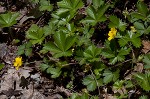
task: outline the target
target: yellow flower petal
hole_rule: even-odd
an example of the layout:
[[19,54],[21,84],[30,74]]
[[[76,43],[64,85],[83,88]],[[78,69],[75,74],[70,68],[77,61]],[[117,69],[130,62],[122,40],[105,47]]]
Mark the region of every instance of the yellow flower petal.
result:
[[109,37],[108,38],[109,41],[115,38],[117,31],[115,28],[111,28],[111,29],[108,34]]
[[15,70],[19,70],[19,68],[22,64],[22,57],[16,57],[14,63],[14,67],[17,69]]

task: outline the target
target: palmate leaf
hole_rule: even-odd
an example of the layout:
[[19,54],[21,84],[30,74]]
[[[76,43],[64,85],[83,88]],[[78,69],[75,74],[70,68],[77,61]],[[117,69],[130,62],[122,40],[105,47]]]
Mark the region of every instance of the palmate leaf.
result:
[[90,91],[94,91],[96,89],[97,85],[98,82],[98,86],[101,86],[102,84],[102,79],[96,79],[97,81],[97,83],[92,75],[91,75],[89,75],[84,78],[82,83],[88,87],[86,88]]
[[115,53],[111,50],[106,48],[105,50],[105,47],[102,51],[101,55],[105,57],[106,58],[111,58],[115,57]]
[[52,78],[56,78],[60,76],[61,72],[61,68],[56,67],[58,68],[56,68],[50,67],[47,69],[47,73],[50,73]]
[[98,61],[100,61],[99,54],[100,56],[101,50],[102,49],[95,47],[97,46],[92,45],[91,46],[90,45],[84,53],[84,55],[85,59],[86,59],[91,62]]
[[44,71],[49,67],[51,67],[47,64],[41,64],[40,67],[41,70]]
[[137,2],[137,5],[136,5],[139,13],[143,14],[145,17],[148,13],[148,6],[142,1]]
[[92,6],[88,7],[86,11],[88,16],[87,15],[86,19],[81,21],[83,23],[89,23],[94,26],[95,25],[99,22],[105,21],[107,19],[104,15],[105,11],[109,8],[110,5],[108,3],[107,5],[103,5],[97,9],[96,9]]
[[64,56],[71,56],[72,54],[72,52],[70,48],[72,47],[76,40],[76,37],[72,36],[66,36],[66,34],[62,32],[56,32],[53,37],[54,38],[54,42],[49,42],[44,45],[43,50],[46,50],[51,52],[55,58],[58,58]]
[[59,53],[62,52],[61,49],[60,49],[52,42],[48,42],[45,44],[44,45],[43,49],[49,51],[51,51],[55,53]]
[[112,28],[117,27],[119,30],[124,31],[126,27],[126,23],[122,22],[120,19],[113,15],[109,17],[109,18],[111,22],[109,24],[109,28]]
[[53,10],[53,6],[49,3],[51,2],[46,0],[41,0],[40,3],[40,5],[39,10],[42,11],[46,11],[44,10],[51,11]]
[[110,64],[115,64],[117,62],[121,62],[125,60],[125,55],[128,55],[130,51],[130,48],[126,49],[127,48],[121,48],[118,52],[118,53],[115,57],[110,59],[109,62],[110,60]]
[[142,97],[141,95],[139,99],[148,99],[148,96],[146,95],[142,95]]
[[44,35],[44,29],[37,26],[38,25],[33,24],[27,32],[27,33],[26,37],[30,40],[32,44],[37,44],[35,43],[41,44],[43,41],[45,36]]
[[135,75],[134,73],[135,78],[137,81],[137,82],[141,87],[142,88],[146,91],[150,91],[150,73],[146,73],[144,74],[140,73],[136,73]]
[[17,23],[17,18],[19,15],[19,13],[7,12],[9,13],[4,14],[0,14],[0,27],[9,27]]
[[109,47],[105,48],[102,50],[102,51],[101,55],[104,56],[104,57],[109,59],[109,63],[111,64],[115,64],[117,62],[121,62],[125,60],[125,55],[128,55],[130,51],[130,48],[126,49],[128,48],[122,48],[119,50],[114,51]]
[[62,17],[67,17],[69,15],[73,16],[77,11],[77,10],[83,6],[83,2],[80,0],[63,0],[59,2],[57,2],[57,4],[59,8],[57,11],[57,15],[61,16]]
[[63,51],[65,51],[64,47],[65,48],[66,35],[62,32],[56,32],[53,37],[54,37],[55,43],[55,45]]
[[139,48],[141,45],[141,39],[140,38],[141,34],[139,33],[134,33],[130,31],[128,31],[128,33],[124,36],[119,39],[119,41],[118,41],[120,46],[122,47],[126,45],[130,42],[134,45],[132,46],[136,46],[134,47]]
[[143,62],[145,63],[144,68],[149,69],[150,69],[150,54],[146,54],[144,57]]
[[131,12],[131,16],[137,19],[142,19],[143,21],[147,18],[142,14],[137,12]]
[[99,7],[104,4],[104,1],[102,0],[92,0],[93,6],[96,10],[98,7]]
[[119,70],[118,70],[114,72],[109,71],[111,70],[105,70],[103,74],[104,78],[103,79],[104,83],[107,84],[112,81],[115,82],[119,77]]

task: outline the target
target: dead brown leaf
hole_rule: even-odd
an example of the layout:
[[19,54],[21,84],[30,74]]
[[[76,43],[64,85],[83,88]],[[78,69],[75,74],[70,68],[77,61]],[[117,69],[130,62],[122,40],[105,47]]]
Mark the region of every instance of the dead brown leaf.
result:
[[142,43],[143,47],[142,52],[146,54],[147,53],[150,51],[150,41],[143,40]]
[[140,74],[143,70],[143,67],[144,69],[143,63],[136,63],[138,64],[134,67],[134,71],[140,72]]

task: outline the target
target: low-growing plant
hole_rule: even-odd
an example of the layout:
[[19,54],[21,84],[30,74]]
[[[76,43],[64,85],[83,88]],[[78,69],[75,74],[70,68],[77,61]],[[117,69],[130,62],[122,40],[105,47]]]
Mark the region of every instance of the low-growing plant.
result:
[[[71,80],[67,81],[66,85],[69,88],[73,88],[75,84],[75,80],[80,81],[78,82],[84,86],[79,90],[85,89],[87,91],[81,91],[82,95],[79,93],[74,93],[67,99],[100,99],[100,97],[103,97],[104,89],[110,88],[114,91],[113,95],[119,99],[130,97],[128,93],[131,89],[136,91],[136,87],[141,88],[140,92],[146,94],[150,89],[150,74],[148,69],[150,68],[150,54],[144,54],[140,61],[137,61],[141,54],[141,52],[137,52],[142,49],[142,40],[149,37],[150,29],[149,23],[150,21],[150,12],[148,8],[147,4],[140,0],[136,2],[136,8],[134,8],[138,10],[128,12],[126,8],[126,13],[119,13],[126,16],[125,18],[115,15],[115,13],[111,14],[107,12],[114,12],[115,4],[120,1],[115,1],[107,2],[104,0],[92,0],[87,5],[85,0],[57,0],[54,4],[48,0],[30,0],[39,5],[39,10],[42,12],[50,12],[50,18],[48,23],[42,27],[37,24],[32,24],[30,28],[25,32],[25,43],[18,47],[18,55],[24,55],[30,58],[31,56],[34,57],[34,50],[32,49],[39,47],[36,53],[43,59],[40,65],[41,72],[49,74],[51,78],[56,79],[60,79],[71,78]],[[9,28],[17,22],[16,19],[18,17],[18,13],[13,13],[9,12],[6,14],[0,14],[0,25],[2,28],[9,27]],[[132,72],[134,68],[138,62],[140,62],[144,65],[145,73],[135,73],[131,73],[131,80],[126,80],[125,76],[128,70]],[[83,73],[81,78],[75,78],[79,76],[79,72]],[[101,26],[104,22],[105,24],[104,31]],[[146,96],[141,96],[140,99],[147,99]],[[97,36],[99,34],[103,34],[103,37]],[[101,44],[97,43],[98,40]]]

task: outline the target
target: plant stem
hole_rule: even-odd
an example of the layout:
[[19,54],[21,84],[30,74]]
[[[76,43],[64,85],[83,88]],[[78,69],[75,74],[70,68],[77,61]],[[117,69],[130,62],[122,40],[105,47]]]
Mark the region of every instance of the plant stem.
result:
[[100,88],[99,88],[97,80],[92,70],[91,71],[91,67],[90,70],[94,79],[96,82],[98,89],[99,95],[99,99],[102,99],[102,94],[101,96]]
[[13,40],[13,34],[11,28],[12,27],[8,27],[10,36],[10,40]]

